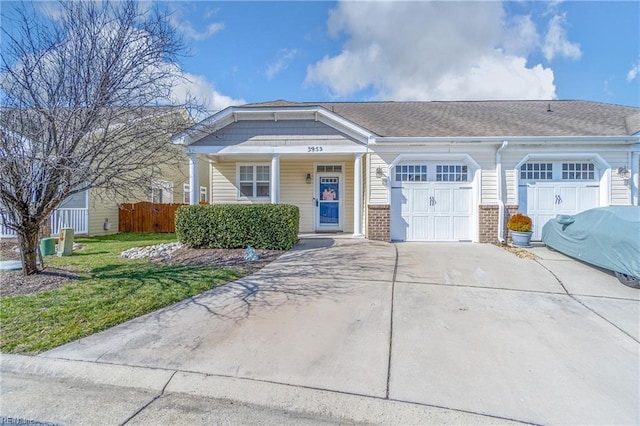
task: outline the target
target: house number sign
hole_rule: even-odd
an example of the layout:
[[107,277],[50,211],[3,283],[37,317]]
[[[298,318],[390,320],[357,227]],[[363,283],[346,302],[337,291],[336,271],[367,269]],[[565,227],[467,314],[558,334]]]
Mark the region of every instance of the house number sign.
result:
[[321,152],[323,151],[323,147],[321,146],[308,146],[307,148],[307,152]]

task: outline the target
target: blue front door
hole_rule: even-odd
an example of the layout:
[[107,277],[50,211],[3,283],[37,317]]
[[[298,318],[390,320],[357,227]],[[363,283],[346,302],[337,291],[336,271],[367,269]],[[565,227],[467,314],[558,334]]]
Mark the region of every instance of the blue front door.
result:
[[340,208],[342,194],[340,192],[340,178],[336,176],[327,177],[321,176],[318,181],[319,186],[318,191],[317,216],[317,231],[328,230],[340,230],[341,227]]

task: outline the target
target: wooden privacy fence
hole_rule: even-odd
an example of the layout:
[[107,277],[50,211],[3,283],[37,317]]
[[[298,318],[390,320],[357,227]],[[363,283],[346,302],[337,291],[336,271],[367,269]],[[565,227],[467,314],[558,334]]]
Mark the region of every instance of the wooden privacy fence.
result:
[[175,232],[175,213],[178,207],[185,205],[183,204],[163,204],[146,202],[133,203],[124,203],[119,205],[119,232],[126,232],[170,233]]

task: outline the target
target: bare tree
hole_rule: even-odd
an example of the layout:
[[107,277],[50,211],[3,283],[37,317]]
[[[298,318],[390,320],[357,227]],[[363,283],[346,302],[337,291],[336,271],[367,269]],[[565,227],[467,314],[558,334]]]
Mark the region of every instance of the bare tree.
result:
[[167,149],[171,135],[183,130],[188,123],[187,111],[172,103],[171,90],[181,77],[178,59],[184,48],[164,13],[157,10],[143,10],[132,0],[114,2],[89,0],[58,3],[55,14],[46,18],[36,10],[37,3],[23,4],[3,17],[0,73],[0,208],[5,225],[17,233],[22,256],[22,270],[25,275],[38,273],[36,258],[39,228],[64,199],[75,193],[92,188],[100,188],[110,193],[128,194],[133,189],[148,185],[160,164],[176,160],[175,150]]

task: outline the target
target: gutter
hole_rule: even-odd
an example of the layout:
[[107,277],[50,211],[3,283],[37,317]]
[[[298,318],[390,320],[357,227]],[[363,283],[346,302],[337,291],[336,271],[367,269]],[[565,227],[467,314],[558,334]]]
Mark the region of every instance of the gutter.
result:
[[503,141],[501,146],[497,149],[496,154],[496,167],[497,189],[497,202],[499,207],[498,226],[498,241],[503,245],[506,241],[504,234],[504,219],[505,205],[503,201],[502,169],[502,155],[501,151],[508,147],[509,141]]
[[[619,142],[629,144],[638,143],[638,136],[634,135],[583,136],[575,135],[570,136],[509,136],[510,143],[525,144],[550,144],[572,142],[587,144],[595,144],[605,142]],[[441,143],[499,143],[503,141],[505,136],[475,137],[400,137],[387,136],[383,137],[375,137],[375,144],[418,144]]]

